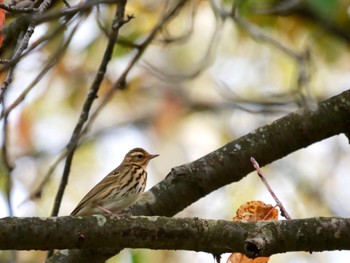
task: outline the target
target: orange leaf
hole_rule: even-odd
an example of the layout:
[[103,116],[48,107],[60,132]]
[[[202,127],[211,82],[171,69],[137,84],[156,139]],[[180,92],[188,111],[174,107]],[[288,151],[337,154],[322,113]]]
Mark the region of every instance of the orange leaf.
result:
[[267,263],[269,259],[269,257],[260,257],[253,259],[251,259],[247,257],[243,254],[239,253],[232,253],[229,258],[228,257],[227,263]]
[[278,211],[274,206],[270,205],[268,205],[260,201],[251,201],[242,205],[238,208],[236,212],[236,216],[233,219],[233,221],[248,221],[267,220],[271,220],[278,219]]
[[[260,201],[251,201],[242,205],[237,209],[235,218],[234,216],[232,221],[247,221],[268,220],[278,220],[278,210],[274,206],[266,204]],[[253,259],[249,258],[243,254],[239,253],[232,253],[228,259],[226,263],[267,263],[270,257],[260,257]]]

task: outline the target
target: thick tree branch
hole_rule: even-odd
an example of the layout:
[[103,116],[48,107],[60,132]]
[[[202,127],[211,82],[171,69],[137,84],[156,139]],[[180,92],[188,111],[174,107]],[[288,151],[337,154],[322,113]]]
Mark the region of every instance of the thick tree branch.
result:
[[293,113],[275,121],[271,124],[260,128],[227,144],[211,153],[195,161],[172,169],[164,180],[144,194],[145,198],[131,208],[132,215],[153,215],[172,216],[181,211],[188,206],[211,192],[225,185],[238,181],[254,170],[249,157],[253,157],[263,166],[286,156],[295,151],[332,136],[347,132],[350,126],[350,89],[319,104],[318,109],[314,111],[299,112]]
[[[350,89],[319,104],[318,109],[314,111],[298,112],[290,114],[266,126],[260,128],[238,139],[227,144],[221,148],[191,163],[173,168],[164,180],[144,194],[140,201],[128,210],[134,215],[151,215],[172,216],[211,192],[223,186],[241,179],[254,169],[250,162],[251,155],[263,166],[279,159],[295,151],[327,138],[347,131],[350,124]],[[84,262],[84,260],[94,260],[94,262],[103,262],[119,251],[118,249],[107,251],[73,250],[68,254],[56,255],[55,262]]]
[[202,251],[214,254],[219,254],[232,251],[244,253],[251,257],[268,256],[273,254],[291,251],[317,251],[350,249],[350,219],[336,218],[315,218],[279,221],[237,222],[221,220],[207,220],[196,218],[141,217],[107,217],[99,215],[87,217],[30,218],[6,218],[0,219],[0,249],[14,249],[21,250],[36,249],[41,250],[57,248],[62,249],[94,249],[139,248]]

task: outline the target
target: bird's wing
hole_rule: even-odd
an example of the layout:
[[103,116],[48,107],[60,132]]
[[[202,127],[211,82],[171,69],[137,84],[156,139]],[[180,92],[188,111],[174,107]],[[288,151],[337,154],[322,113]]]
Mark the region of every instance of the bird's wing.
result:
[[76,208],[75,208],[71,214],[72,215],[76,215],[80,210],[88,205],[89,206],[96,206],[101,205],[103,204],[103,200],[109,195],[111,191],[115,190],[115,187],[110,187],[113,183],[117,186],[119,181],[123,178],[121,175],[123,169],[117,169],[121,167],[117,168],[111,172],[90,190],[79,203]]

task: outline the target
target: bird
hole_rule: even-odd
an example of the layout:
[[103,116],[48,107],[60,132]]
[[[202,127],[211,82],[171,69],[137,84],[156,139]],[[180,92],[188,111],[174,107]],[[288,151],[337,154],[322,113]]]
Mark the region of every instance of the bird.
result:
[[117,212],[125,209],[135,203],[140,193],[144,192],[146,186],[147,176],[147,166],[150,160],[160,155],[157,154],[151,155],[145,150],[141,148],[134,148],[127,153],[119,166],[113,170],[88,192],[78,204],[75,209],[71,213],[72,216],[84,216],[98,214],[104,214],[116,216],[126,215],[124,214],[114,214]]

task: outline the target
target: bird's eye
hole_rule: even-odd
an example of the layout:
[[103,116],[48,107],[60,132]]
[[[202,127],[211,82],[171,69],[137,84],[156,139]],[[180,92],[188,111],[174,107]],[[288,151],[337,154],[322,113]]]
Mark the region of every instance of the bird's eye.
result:
[[138,154],[137,157],[138,159],[142,159],[143,157],[143,155],[142,154]]

